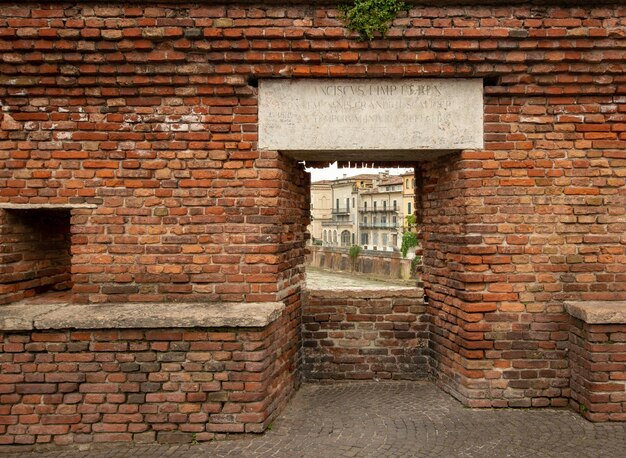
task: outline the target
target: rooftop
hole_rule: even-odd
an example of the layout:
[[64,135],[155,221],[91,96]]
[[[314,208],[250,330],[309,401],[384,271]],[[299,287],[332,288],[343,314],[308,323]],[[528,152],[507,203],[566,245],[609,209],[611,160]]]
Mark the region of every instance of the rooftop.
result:
[[401,176],[390,176],[390,177],[386,179],[379,182],[379,186],[400,185],[404,182]]

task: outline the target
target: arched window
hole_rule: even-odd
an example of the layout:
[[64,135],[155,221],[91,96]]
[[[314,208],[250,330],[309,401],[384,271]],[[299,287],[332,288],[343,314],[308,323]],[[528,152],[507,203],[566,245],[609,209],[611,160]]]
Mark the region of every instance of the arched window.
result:
[[344,230],[341,234],[341,246],[349,246],[350,242],[350,233],[348,230]]
[[335,229],[333,232],[333,243],[336,244],[337,244],[337,232]]
[[327,232],[325,229],[323,232],[323,241],[326,242],[327,240]]

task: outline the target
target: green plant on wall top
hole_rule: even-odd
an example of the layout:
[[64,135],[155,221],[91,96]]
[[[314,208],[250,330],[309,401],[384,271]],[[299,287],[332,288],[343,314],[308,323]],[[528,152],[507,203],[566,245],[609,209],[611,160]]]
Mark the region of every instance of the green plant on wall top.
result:
[[416,234],[412,232],[407,231],[403,233],[402,238],[401,252],[403,257],[405,258],[410,248],[418,246],[419,242]]
[[417,235],[415,232],[415,215],[412,214],[405,217],[407,229],[403,232],[402,237],[401,252],[403,257],[406,258],[409,248],[415,247],[419,245],[419,240]]
[[340,8],[342,14],[341,17],[350,31],[357,32],[362,40],[372,40],[376,32],[380,33],[384,37],[392,22],[396,17],[399,12],[409,10],[407,4],[400,0],[353,0],[352,2],[341,5]]
[[348,254],[351,259],[351,264],[352,271],[354,271],[356,267],[356,261],[362,250],[361,246],[357,245],[352,245],[349,249]]
[[353,258],[353,259],[358,257],[362,250],[362,248],[358,245],[353,245],[349,248],[349,252],[348,253],[351,258]]

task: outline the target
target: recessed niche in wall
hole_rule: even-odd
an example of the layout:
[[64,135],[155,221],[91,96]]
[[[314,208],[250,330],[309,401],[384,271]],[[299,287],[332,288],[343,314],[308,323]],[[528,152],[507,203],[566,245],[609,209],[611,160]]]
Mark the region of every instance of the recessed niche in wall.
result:
[[7,304],[47,293],[71,290],[71,236],[70,232],[71,222],[71,207],[36,206],[1,204],[0,209],[0,304]]

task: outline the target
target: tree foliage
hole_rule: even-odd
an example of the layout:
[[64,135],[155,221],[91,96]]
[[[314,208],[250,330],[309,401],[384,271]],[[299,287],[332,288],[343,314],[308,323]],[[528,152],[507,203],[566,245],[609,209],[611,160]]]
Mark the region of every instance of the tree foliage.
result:
[[407,229],[403,232],[402,237],[401,252],[403,257],[406,257],[409,249],[415,247],[419,245],[419,240],[417,235],[415,231],[416,224],[415,223],[415,214],[410,214],[405,217]]
[[351,267],[352,271],[356,270],[357,260],[357,259],[360,254],[362,250],[361,246],[355,244],[350,247],[348,251],[348,255],[350,256],[351,260]]
[[349,255],[353,260],[357,258],[361,252],[362,250],[361,246],[357,245],[352,245],[349,249],[348,253]]
[[415,247],[419,245],[419,241],[417,235],[413,232],[405,231],[402,236],[401,252],[403,257],[406,257],[409,249]]

